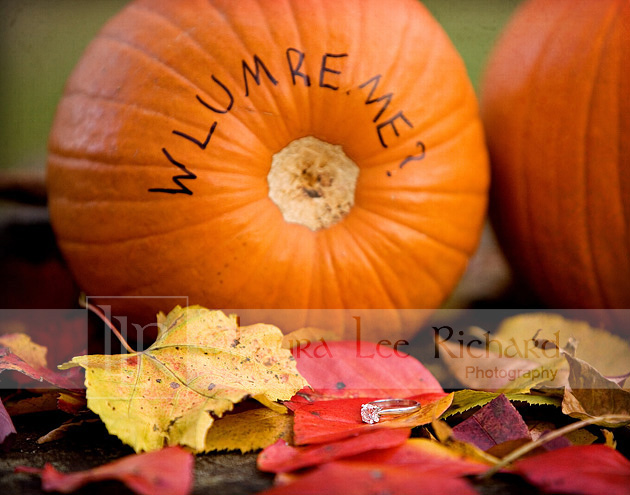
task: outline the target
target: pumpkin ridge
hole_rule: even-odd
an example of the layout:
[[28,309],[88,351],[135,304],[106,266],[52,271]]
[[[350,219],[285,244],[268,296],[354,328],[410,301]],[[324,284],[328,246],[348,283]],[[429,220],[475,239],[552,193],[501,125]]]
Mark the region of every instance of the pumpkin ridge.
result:
[[[156,199],[152,200],[138,199],[120,199],[118,200],[110,198],[102,199],[92,199],[83,201],[75,199],[70,200],[59,195],[54,201],[61,202],[65,201],[68,204],[80,204],[84,207],[99,205],[115,204],[119,205],[130,204],[128,205],[145,204],[149,202],[156,204],[170,204],[167,198]],[[223,212],[221,216],[226,215],[230,215],[242,208],[251,206],[252,201],[261,202],[267,202],[267,197],[262,194],[257,198],[247,197],[247,199],[243,199],[237,207]],[[197,200],[201,206],[213,199],[208,195],[203,196],[198,196]],[[214,219],[208,219],[193,225],[188,222],[187,226],[201,225],[211,221]],[[220,193],[221,194],[232,196],[232,192]],[[218,215],[213,218],[220,218]],[[68,166],[64,163],[63,167]]]
[[[424,272],[435,284],[439,288],[442,296],[449,291],[439,282],[439,277],[433,274],[430,266],[425,263],[420,263],[424,258],[418,254],[412,257],[420,262],[415,264],[416,265],[421,264],[424,268]],[[428,240],[437,245],[443,247],[450,247],[422,232],[403,225],[404,228],[422,239]],[[362,218],[360,221],[373,230],[378,232],[382,236],[387,233],[389,229],[378,228],[381,224],[378,222],[372,222]],[[400,245],[385,237],[384,242],[388,243],[392,249],[401,251]],[[461,254],[464,259],[468,259],[468,253],[452,247],[452,251],[456,252],[457,255]],[[396,277],[400,279],[403,275]],[[413,243],[417,246],[417,241]],[[358,220],[355,216],[355,221],[359,221]],[[391,220],[386,218],[387,220],[391,222]],[[378,214],[373,215],[380,216]]]
[[[58,158],[60,162],[66,160],[73,162],[80,162],[89,163],[95,166],[114,167],[112,168],[123,167],[163,170],[169,168],[168,162],[162,163],[158,165],[155,161],[143,163],[123,163],[113,160],[107,161],[108,155],[96,155],[89,157],[81,156],[77,153],[73,153],[69,150],[61,149],[57,147],[50,147],[48,152],[52,159]],[[204,168],[204,161],[194,162],[198,178],[204,175],[211,174],[214,178],[218,175],[227,176],[253,176],[243,171],[234,169],[227,171],[219,171],[214,169]],[[80,164],[74,165],[70,163],[57,164],[53,163],[54,166],[81,168]],[[259,179],[265,179],[261,175]],[[152,201],[144,199],[140,201]],[[169,199],[165,197],[161,200]],[[152,200],[158,200],[157,197]]]
[[[620,167],[617,171],[619,189],[621,192],[619,196],[620,200],[620,211],[623,217],[623,225],[630,225],[630,188],[626,189],[627,193],[623,195],[624,187],[623,179],[621,177],[621,170]],[[624,144],[630,148],[628,141],[622,138],[622,134],[621,130],[618,134],[617,145],[617,156],[624,156]],[[630,19],[630,9],[627,4],[620,4],[619,7],[623,16],[619,18],[624,19],[623,15],[625,14],[625,19]],[[621,129],[623,128],[624,117],[623,112],[619,112],[618,117],[618,128]],[[623,60],[623,56],[619,56],[619,62],[618,73],[622,74],[626,66],[622,66]],[[630,253],[630,228],[625,230],[627,241],[627,248]],[[619,77],[618,86],[621,87],[623,78]],[[624,197],[628,199],[628,201],[624,201]]]
[[[210,219],[195,223],[188,223],[178,228],[170,228],[166,231],[162,232],[154,232],[149,234],[145,233],[138,235],[137,237],[126,235],[124,239],[109,239],[105,240],[101,239],[90,241],[84,239],[80,241],[74,240],[64,237],[62,241],[64,244],[80,246],[99,245],[109,245],[124,244],[128,242],[132,243],[141,240],[151,239],[163,237],[170,237],[174,234],[180,234],[189,230],[201,227],[214,222],[224,216],[230,216],[240,209],[252,209],[256,212],[261,210],[254,207],[254,203],[250,201],[236,209],[225,212]],[[113,202],[110,200],[108,201],[105,200],[101,201],[94,201],[82,203],[83,208],[91,204]],[[132,203],[139,203],[144,201],[139,200],[137,201],[129,201]],[[262,198],[257,201],[266,202],[266,198]],[[251,214],[251,218],[257,218],[255,214]],[[56,201],[61,202],[62,198],[57,198]],[[71,205],[73,202],[68,201]]]
[[[179,31],[180,35],[184,35],[196,48],[201,56],[209,60],[211,64],[221,65],[219,61],[209,53],[207,49],[202,42],[197,39],[183,26],[175,22],[160,11],[151,9],[146,6],[135,3],[131,3],[127,8],[138,10],[153,16],[159,19],[163,22]],[[240,84],[240,80],[235,77],[230,71],[221,74],[222,78],[229,79],[233,86]],[[219,11],[215,10],[213,12],[223,14]]]
[[[275,90],[275,86],[271,87],[267,85],[258,85],[258,91],[264,92],[266,102],[273,104],[274,109],[271,113],[281,116],[285,114],[279,102],[279,98],[286,98],[286,93]],[[253,56],[258,55],[256,48],[248,46],[243,40],[248,37],[242,35],[238,30],[236,24],[230,20],[226,20],[226,24],[231,29],[234,39],[238,40],[245,53],[249,53]],[[273,46],[275,39],[267,21],[265,20],[256,24],[256,27],[264,27],[270,40],[269,46]],[[276,126],[282,125],[283,129],[282,135],[291,136],[294,134],[285,119],[280,119],[275,121]],[[260,4],[259,0],[254,0],[252,3],[258,6],[261,18],[265,17],[264,10]],[[268,127],[266,123],[262,123],[260,127],[264,129]],[[270,143],[261,142],[270,150]],[[256,38],[256,44],[263,43],[260,38]],[[226,19],[226,12],[220,11],[223,18]],[[251,18],[256,18],[256,15],[250,13]],[[273,130],[274,134],[278,132],[277,128]]]
[[[583,181],[583,190],[582,194],[586,211],[589,211],[589,184],[588,177],[589,175],[587,154],[589,154],[590,147],[586,141],[588,134],[588,126],[592,118],[595,102],[595,92],[597,84],[597,76],[600,72],[601,65],[603,60],[603,51],[607,46],[607,40],[611,34],[610,30],[617,12],[617,5],[613,4],[609,8],[605,25],[601,30],[603,33],[598,41],[599,46],[595,46],[592,51],[597,60],[593,68],[592,77],[589,78],[590,82],[589,96],[586,102],[586,116],[584,120],[583,138],[584,147],[583,151],[580,155]],[[591,224],[588,220],[588,215],[583,216],[583,226],[586,233],[585,237],[589,263],[589,273],[593,273],[594,287],[595,293],[599,301],[593,301],[593,305],[599,307],[611,307],[610,302],[607,296],[607,292],[601,276],[593,246],[593,240],[595,235]]]
[[[424,124],[430,127],[439,127],[444,126],[449,129],[457,129],[452,132],[437,132],[438,136],[431,135],[425,140],[427,157],[424,159],[429,161],[431,154],[436,154],[445,147],[452,146],[453,141],[457,139],[461,140],[463,136],[473,135],[479,133],[483,135],[484,131],[480,122],[476,122],[473,118],[466,118],[467,115],[473,116],[477,113],[478,109],[469,105],[463,106],[462,102],[466,100],[464,91],[459,92],[460,98],[453,98],[451,105],[444,108],[442,114],[438,116],[439,120],[439,125],[434,122]],[[485,173],[485,178],[479,181],[483,189],[487,194],[490,171],[487,167]],[[442,134],[442,139],[437,138]],[[450,122],[456,122],[456,126]],[[425,131],[419,129],[425,135]]]
[[[479,122],[475,122],[473,118],[463,118],[461,114],[467,115],[470,114],[471,116],[477,113],[478,109],[469,105],[463,106],[462,104],[466,99],[463,91],[458,93],[461,98],[453,98],[452,105],[443,109],[443,115],[439,116],[442,125],[446,125],[447,127],[457,129],[450,135],[445,134],[443,139],[439,140],[430,141],[430,149],[434,151],[439,150],[442,146],[446,146],[455,139],[451,136],[457,136],[461,138],[461,136],[470,132],[483,132],[482,126]],[[457,127],[450,123],[451,120],[457,122]],[[426,147],[429,148],[429,143]]]
[[[453,196],[470,197],[484,199],[485,197],[485,189],[477,191],[463,191],[456,189],[434,189],[430,186],[422,187],[406,186],[404,185],[396,190],[399,192],[405,194],[413,195],[418,194],[423,194],[439,196]],[[360,196],[375,196],[382,197],[383,192],[390,190],[385,187],[381,188],[377,187],[371,187],[368,189],[367,187],[362,189]]]
[[[623,218],[621,222],[625,225],[630,225],[630,202],[624,202],[624,197],[630,199],[630,194],[623,194],[624,188],[621,176],[621,169],[617,168],[617,183],[621,192],[619,195],[619,210]],[[623,148],[624,140],[622,137],[622,132],[618,132],[618,136],[616,145],[618,157],[624,155]],[[618,129],[622,129],[624,118],[623,112],[618,112]],[[630,253],[630,228],[625,230],[627,241],[627,248]],[[617,70],[620,75],[625,68],[620,65],[623,63],[623,56],[619,56],[619,66]],[[630,19],[630,10],[626,4],[626,8],[629,12],[626,16]],[[619,5],[619,9],[622,13],[623,17],[623,5]],[[622,81],[621,76],[618,82],[618,86],[621,87]]]
[[[199,54],[206,59],[210,61],[210,66],[215,65],[221,65],[221,62],[208,51],[203,43],[190,34],[187,29],[167,17],[161,12],[157,10],[153,10],[135,3],[131,3],[129,7],[152,15],[160,19],[169,25],[179,30],[180,34],[184,34],[198,50]],[[239,119],[239,123],[246,127],[250,134],[258,139],[263,146],[269,146],[260,139],[257,130],[262,127],[264,128],[265,124],[257,124],[250,123],[245,119]],[[221,73],[221,79],[229,80],[235,88],[242,82],[229,70]],[[215,101],[204,89],[195,84],[185,75],[175,70],[175,73],[180,75],[185,81],[189,82],[202,92],[211,100]],[[217,9],[212,9],[213,12],[219,14],[222,18],[226,18],[225,13]],[[226,117],[237,118],[231,111]],[[225,23],[230,25],[233,23]],[[215,103],[221,104],[219,101]],[[285,126],[285,131],[288,131]],[[281,114],[281,112],[276,113]]]
[[[386,284],[383,283],[383,278],[380,270],[375,269],[375,265],[373,261],[373,257],[368,254],[367,248],[373,246],[366,246],[367,242],[356,242],[360,237],[351,230],[345,223],[340,223],[337,229],[345,232],[345,236],[355,240],[353,256],[360,255],[370,268],[365,273],[373,277],[378,284],[379,290],[381,294],[389,298],[390,294],[386,289]],[[333,241],[326,239],[326,249],[329,249],[332,266],[336,265],[334,255],[334,249],[330,249],[329,247]],[[337,277],[338,292],[341,296],[346,293],[342,289],[341,282],[344,277]],[[343,265],[338,268],[335,266],[334,271],[340,274],[344,272]],[[342,307],[348,308],[350,307],[343,298],[342,301]],[[365,282],[370,284],[371,287],[375,287],[371,280]],[[389,303],[394,304],[390,297]],[[356,277],[356,274],[350,274],[350,276]]]
[[[438,28],[432,14],[428,10],[421,1],[420,5],[425,11],[425,15],[429,17],[432,21],[431,25],[433,36],[423,36],[421,41],[426,43],[428,37],[431,43],[427,43],[431,49],[423,58],[424,63],[417,73],[420,77],[417,79],[410,78],[407,82],[411,88],[424,84],[422,79],[428,77],[431,73],[431,67],[439,60],[438,56],[440,52],[444,53],[443,44],[453,45]],[[453,105],[453,109],[459,109],[461,101],[468,100],[466,92],[462,91],[456,91],[454,95],[457,103]],[[444,115],[432,115],[432,120],[443,119],[445,115],[451,115],[450,111],[444,108]],[[463,66],[463,61],[454,48],[450,55],[458,58],[458,62]],[[400,92],[412,92],[409,88],[403,87]],[[469,122],[465,122],[466,126],[474,124],[474,118]],[[393,66],[403,68],[404,64],[393,64]],[[419,133],[424,131],[423,126],[419,126]],[[458,131],[453,131],[452,136],[458,135]],[[406,81],[406,77],[400,77],[399,80]],[[431,144],[432,149],[436,146],[437,142]],[[411,16],[408,16],[408,22],[411,22]]]
[[[369,273],[372,273],[378,282],[380,287],[381,297],[386,297],[388,301],[383,301],[383,307],[396,307],[391,291],[387,289],[388,284],[386,282],[381,270],[376,269],[377,265],[375,261],[379,256],[375,253],[373,249],[367,250],[374,247],[368,242],[362,241],[359,235],[342,224],[339,226],[347,232],[347,235],[354,239],[358,250],[366,261],[367,266],[370,266]],[[389,273],[394,276],[387,279],[399,278],[397,274],[388,265]]]
[[[283,270],[276,270],[274,276],[278,280],[277,284],[280,288],[291,286],[293,280],[300,279],[299,290],[293,290],[292,298],[299,296],[300,300],[290,306],[282,302],[284,309],[291,309],[308,308],[311,297],[312,290],[314,285],[312,275],[315,271],[315,266],[320,260],[319,256],[300,256],[297,264],[294,259],[286,263],[276,262],[276,265],[280,265]],[[281,220],[280,221],[266,224],[273,226],[268,231],[272,240],[268,243],[271,248],[278,245],[291,242],[294,246],[299,244],[300,251],[309,251],[317,254],[317,249],[315,246],[317,243],[316,234],[310,235],[307,240],[295,231],[301,230],[297,226],[288,224]],[[306,264],[309,268],[310,272],[307,276],[301,271]],[[264,250],[265,254],[272,251],[268,249]],[[260,280],[265,279],[259,275],[257,279]],[[264,265],[266,260],[262,260],[261,267]],[[254,280],[256,274],[254,271],[252,278]],[[269,215],[274,217],[276,212]],[[294,241],[297,237],[298,241]]]
[[[426,152],[427,156],[426,160],[430,159],[430,155],[444,147],[450,145],[453,141],[457,141],[461,140],[461,136],[469,132],[479,132],[481,128],[479,122],[469,121],[471,122],[463,122],[452,135],[457,137],[448,136],[445,134],[444,139],[430,141],[422,139],[426,146]],[[358,157],[355,163],[360,164],[361,170],[398,167],[399,162],[390,162],[382,159],[383,156],[391,155],[392,150],[402,149],[402,145],[398,143],[385,149],[381,148],[377,153],[371,153],[365,157]],[[415,131],[416,139],[421,138],[424,134],[424,130],[418,126]],[[451,118],[456,121],[462,120],[462,116],[459,116]],[[431,123],[425,122],[424,124],[430,127],[436,123]],[[482,190],[487,191],[487,185],[484,185]],[[459,103],[452,108],[459,108]],[[488,179],[482,182],[487,183]],[[487,170],[484,174],[488,175]],[[442,123],[445,120],[440,119]],[[403,183],[400,187],[404,187]]]
[[[513,154],[515,166],[514,169],[514,182],[518,175],[518,182],[526,185],[521,190],[524,197],[521,203],[526,204],[531,200],[532,192],[536,190],[531,183],[527,175],[526,165],[520,152],[525,146],[523,142],[524,138],[519,132],[515,137],[516,142]],[[540,67],[544,61],[539,56],[535,61],[527,76],[527,81],[523,83],[523,87],[529,87],[533,86],[537,76],[540,74]],[[532,230],[535,222],[530,211],[526,210],[523,216],[523,222],[521,228],[522,232],[532,232],[535,236],[537,231]],[[529,106],[521,117],[522,127],[531,127],[535,119],[535,110],[533,106]],[[544,40],[541,44],[546,45],[557,30],[557,26],[562,24],[564,17],[564,12],[563,15],[557,15],[552,28],[547,29]],[[549,275],[545,271],[545,267],[539,267],[539,273],[544,284],[551,284]],[[530,243],[530,248],[531,252],[529,256],[535,259],[539,258],[540,254],[536,243]],[[516,13],[526,10],[527,5],[524,3],[517,8]],[[493,174],[496,174],[499,169],[498,167],[493,167]],[[518,259],[512,259],[510,262],[520,264]],[[498,40],[499,44],[504,34]],[[528,256],[526,251],[522,256]],[[517,227],[520,222],[516,222]],[[487,79],[487,73],[484,77]],[[487,85],[486,81],[483,85]]]
[[[284,2],[288,5],[288,11],[290,12],[293,25],[295,26],[295,30],[297,34],[297,46],[302,52],[304,49],[305,43],[303,39],[303,33],[302,35],[303,28],[301,28],[295,9],[295,3],[289,1]],[[308,112],[307,115],[302,114],[305,123],[305,127],[309,129],[313,127],[312,123],[313,117],[312,109],[310,104],[305,105],[301,103],[300,108],[302,112]]]
[[[520,168],[521,174],[521,179],[527,186],[523,188],[526,195],[525,203],[532,201],[529,198],[535,197],[536,185],[532,183],[531,178],[527,174],[527,165],[522,162]],[[553,28],[546,32],[544,44],[548,44],[558,30],[558,26],[563,24],[566,11],[571,10],[568,6],[562,16],[560,14],[554,22]],[[529,208],[526,212],[525,232],[530,232],[533,236],[540,235],[535,227],[537,222]],[[540,68],[544,61],[541,56],[536,62],[527,80],[528,86],[535,84],[534,82],[541,73]],[[530,106],[523,121],[523,127],[528,127],[533,126],[537,116],[537,110],[534,106]],[[538,266],[544,284],[553,286],[557,283],[555,279],[548,271],[545,266]],[[540,259],[545,253],[541,251],[538,241],[529,244],[530,256],[534,259]],[[523,162],[523,158],[519,152],[514,153],[515,160]],[[519,142],[518,151],[527,146],[520,142],[523,136],[519,136]],[[558,195],[555,195],[555,202],[559,199]]]
[[[133,296],[151,294],[160,294],[160,291],[155,289],[161,285],[161,281],[164,275],[154,270],[151,273],[152,279],[139,285],[133,277],[126,276],[122,281],[125,285],[117,287],[116,294],[120,296]],[[249,272],[249,278],[241,278],[238,283],[232,282],[230,292],[223,290],[221,294],[224,300],[231,300],[241,291],[255,280],[264,280],[259,271],[264,268],[263,263],[256,264],[256,269]],[[187,260],[178,258],[177,262],[173,259],[168,266],[164,265],[158,267],[169,274],[176,273],[182,271],[189,271],[193,268]],[[61,247],[65,249],[66,245],[74,245],[80,249],[89,244],[85,242],[74,242],[61,239],[58,241]],[[238,233],[235,236],[224,239],[227,244],[232,244]],[[233,309],[252,309],[252,306],[237,306]],[[270,252],[268,248],[259,247],[258,251],[264,253]],[[135,239],[135,244],[151,236],[145,236]],[[159,235],[166,238],[173,237],[167,233],[164,233]],[[260,305],[253,309],[267,308],[267,306]],[[96,242],[92,245],[103,245],[105,244]],[[286,306],[280,306],[280,308],[291,309]],[[230,303],[224,304],[223,307],[228,307]],[[203,226],[203,223],[196,226]],[[212,305],[218,305],[213,302]]]
[[[448,248],[456,253],[466,257],[470,256],[470,251],[463,248],[448,243],[442,240],[428,234],[424,231],[421,231],[402,222],[393,219],[387,216],[364,207],[360,207],[363,212],[379,217],[390,223],[394,224],[398,227],[403,227],[411,233],[419,235],[424,238],[426,238],[441,246]],[[365,221],[366,225],[373,226],[377,224]]]
[[[321,299],[327,307],[330,305],[330,301],[336,301],[338,306],[343,308],[347,308],[345,293],[342,286],[342,276],[340,276],[344,271],[343,267],[339,267],[335,259],[334,239],[330,239],[328,235],[322,235],[317,238],[317,243],[322,254],[321,259],[324,273],[330,273],[338,275],[331,278],[335,281],[331,284],[322,285],[321,288],[326,293],[321,295]],[[333,285],[335,290],[332,298],[330,296],[331,292],[330,288]],[[356,276],[353,272],[350,276]],[[349,297],[354,297],[350,293]]]
[[[404,15],[405,23],[404,28],[400,29],[399,33],[401,33],[397,38],[397,44],[396,48],[391,50],[393,60],[402,60],[401,54],[403,53],[403,49],[408,41],[402,33],[406,33],[410,31],[409,27],[412,20],[413,15]],[[395,76],[399,70],[406,69],[405,64],[394,64],[389,65],[387,72],[383,76],[383,81],[392,80],[400,80],[400,78],[396,78]],[[422,4],[420,4],[420,8],[424,8]],[[418,73],[423,74],[422,70]],[[403,81],[406,78],[402,78]]]
[[115,98],[101,94],[91,93],[83,89],[73,87],[63,95],[61,102],[65,103],[69,100],[76,98],[85,98],[91,100],[97,100],[107,104],[128,107],[132,108],[140,113],[157,116],[196,128],[207,133],[207,128],[200,123],[189,120],[185,120],[178,116],[165,113],[155,108],[152,109],[137,103]]
[[[222,103],[217,101],[203,88],[193,81],[187,76],[176,70],[156,55],[146,51],[141,47],[132,44],[126,40],[121,39],[111,36],[106,36],[105,34],[101,34],[99,39],[113,41],[127,47],[136,53],[140,54],[156,64],[181,81],[198,90],[198,93],[207,100],[211,101],[220,105]],[[248,128],[248,130],[252,136],[258,137],[257,133],[254,132],[252,128]],[[227,70],[226,74],[230,74]],[[246,124],[241,121],[244,125]],[[222,78],[224,74],[222,73]]]
[[[579,200],[579,204],[588,212],[589,196],[588,163],[587,159],[588,145],[585,141],[587,135],[589,118],[592,112],[594,93],[596,86],[596,77],[584,77],[583,81],[589,82],[588,96],[583,107],[581,105],[576,113],[583,122],[583,127],[576,133],[581,150],[575,154],[576,168],[579,172],[581,194],[576,195],[576,204]],[[594,292],[589,290],[596,298],[601,300],[602,296],[601,285],[598,279],[599,275],[597,264],[593,250],[593,244],[587,215],[581,217],[580,236],[584,238],[584,253],[574,253],[580,266],[588,267],[588,273],[595,275],[584,282],[593,287]],[[600,46],[590,50],[587,56],[589,65],[593,65],[592,72],[596,75],[601,59],[603,44],[603,36],[598,36],[597,42]],[[561,201],[562,195],[559,189],[554,196],[557,202]],[[563,212],[559,204],[553,208],[555,212]],[[561,181],[555,180],[556,186],[561,186]],[[589,303],[599,307],[599,303],[592,301]],[[590,64],[593,57],[598,61],[594,64]],[[556,227],[561,229],[561,224]],[[561,249],[560,245],[555,249]],[[554,279],[554,284],[558,283]]]

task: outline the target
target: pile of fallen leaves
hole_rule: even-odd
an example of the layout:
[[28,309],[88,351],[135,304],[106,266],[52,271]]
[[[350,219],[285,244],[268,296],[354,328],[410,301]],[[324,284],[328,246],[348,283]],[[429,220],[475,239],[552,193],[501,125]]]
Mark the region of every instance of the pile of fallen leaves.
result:
[[[240,327],[235,317],[193,306],[159,316],[157,340],[146,350],[118,355],[77,356],[54,371],[46,366],[46,349],[19,332],[0,336],[0,371],[13,370],[50,388],[24,396],[5,394],[0,411],[0,444],[15,431],[10,416],[57,407],[75,417],[38,441],[52,441],[70,428],[80,428],[85,421],[101,420],[110,431],[138,453],[87,471],[60,474],[52,465],[18,468],[22,471],[41,475],[43,489],[70,492],[89,482],[112,478],[121,480],[138,493],[190,493],[193,482],[193,455],[225,450],[258,451],[258,469],[275,474],[274,486],[267,493],[413,493],[476,494],[475,486],[496,475],[519,478],[545,492],[587,494],[629,494],[630,461],[616,450],[616,434],[630,424],[630,392],[623,387],[628,378],[629,343],[582,323],[558,318],[539,326],[552,329],[528,336],[533,344],[527,356],[508,354],[507,350],[542,318],[532,314],[508,321],[476,352],[466,352],[450,343],[441,343],[446,364],[465,388],[447,394],[430,371],[413,357],[391,348],[385,354],[376,343],[319,341],[308,349],[288,346],[296,341],[269,324]],[[423,406],[410,414],[374,424],[362,423],[360,405],[381,398],[411,398]],[[605,356],[577,343],[608,339]]]

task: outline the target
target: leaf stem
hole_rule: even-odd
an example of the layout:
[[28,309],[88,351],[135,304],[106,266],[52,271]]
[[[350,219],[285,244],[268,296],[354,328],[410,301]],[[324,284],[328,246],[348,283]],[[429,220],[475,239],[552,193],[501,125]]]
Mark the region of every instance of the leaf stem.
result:
[[580,429],[585,426],[603,421],[630,421],[630,416],[626,415],[617,415],[612,414],[608,415],[604,415],[583,420],[567,425],[548,434],[534,441],[528,443],[516,449],[507,455],[485,472],[478,476],[479,479],[488,479],[503,468],[529,452],[550,441],[576,430]]
[[126,350],[131,353],[135,353],[137,351],[131,347],[127,342],[119,331],[111,322],[99,308],[93,305],[88,302],[86,297],[82,294],[79,301],[80,305],[97,315],[107,326],[111,330],[121,343]]

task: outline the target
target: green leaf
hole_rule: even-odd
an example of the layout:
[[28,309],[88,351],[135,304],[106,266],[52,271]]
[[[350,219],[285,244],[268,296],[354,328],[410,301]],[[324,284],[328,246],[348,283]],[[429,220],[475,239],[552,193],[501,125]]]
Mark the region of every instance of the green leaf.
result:
[[[490,402],[500,395],[500,393],[471,390],[468,389],[455,392],[452,406],[442,415],[442,419],[448,417],[471,410],[475,408],[482,407]],[[548,405],[556,407],[560,407],[562,398],[558,397],[545,395],[537,395],[525,393],[506,393],[505,396],[512,402],[523,402],[532,405]]]

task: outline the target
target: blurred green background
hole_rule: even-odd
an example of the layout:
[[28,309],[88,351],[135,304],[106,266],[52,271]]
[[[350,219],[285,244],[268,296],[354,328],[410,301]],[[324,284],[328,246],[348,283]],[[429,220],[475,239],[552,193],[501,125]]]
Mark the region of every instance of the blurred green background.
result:
[[[0,0],[0,146],[2,153],[0,169],[44,169],[47,133],[51,125],[57,101],[61,95],[65,81],[88,43],[102,25],[129,0]],[[520,0],[424,0],[425,4],[446,30],[465,61],[473,84],[477,87],[484,63],[499,32]]]

